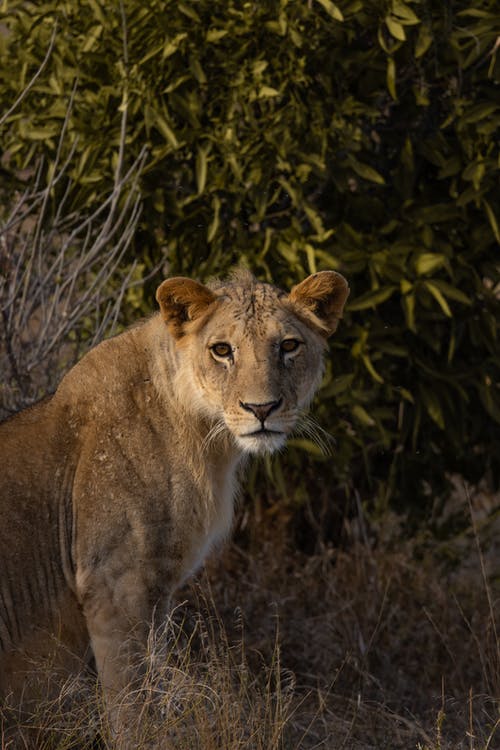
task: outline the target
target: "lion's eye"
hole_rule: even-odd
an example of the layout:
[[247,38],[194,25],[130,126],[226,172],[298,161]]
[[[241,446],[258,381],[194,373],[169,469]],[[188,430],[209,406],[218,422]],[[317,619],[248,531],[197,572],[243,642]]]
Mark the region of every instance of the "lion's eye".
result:
[[231,345],[225,342],[220,342],[213,344],[210,348],[213,354],[217,357],[224,358],[228,357],[232,355],[232,349]]
[[290,353],[296,351],[300,345],[301,342],[295,339],[289,338],[291,339],[285,339],[281,342],[280,346],[281,352],[286,353]]

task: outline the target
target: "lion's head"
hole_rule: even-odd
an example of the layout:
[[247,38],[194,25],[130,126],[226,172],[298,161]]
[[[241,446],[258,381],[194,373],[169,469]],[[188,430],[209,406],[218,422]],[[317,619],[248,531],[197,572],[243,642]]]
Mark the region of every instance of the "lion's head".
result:
[[180,393],[195,395],[192,407],[212,423],[214,432],[228,431],[242,452],[258,453],[280,449],[310,401],[322,377],[322,357],[327,337],[335,331],[349,292],[346,280],[337,272],[325,271],[314,274],[293,288],[288,294],[273,286],[256,281],[248,272],[240,271],[224,282],[216,282],[207,286],[186,278],[172,278],[163,282],[156,292],[163,317],[176,342],[177,386]]

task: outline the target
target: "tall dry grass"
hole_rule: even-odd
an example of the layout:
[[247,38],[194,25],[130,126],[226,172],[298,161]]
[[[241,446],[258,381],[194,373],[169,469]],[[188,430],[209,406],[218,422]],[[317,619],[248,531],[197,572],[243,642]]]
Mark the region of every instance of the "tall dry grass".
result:
[[106,720],[106,714],[96,679],[90,675],[81,675],[64,681],[56,698],[41,702],[31,714],[19,717],[15,736],[2,742],[1,748],[27,748],[41,750],[79,748],[178,748],[184,750],[225,748],[234,749],[276,750],[283,747],[283,735],[293,709],[295,686],[293,675],[281,667],[279,640],[275,639],[273,652],[268,663],[263,660],[258,671],[249,668],[241,619],[239,639],[229,642],[223,623],[210,603],[203,613],[187,615],[181,606],[175,611],[162,632],[151,635],[141,678],[115,699],[124,716],[134,716],[134,721],[123,728],[123,732],[112,734]]
[[[163,632],[151,637],[142,680],[120,697],[137,718],[126,730],[126,740],[137,748],[173,748],[181,750],[341,750],[402,749],[439,750],[492,750],[499,742],[500,655],[498,635],[498,589],[500,564],[494,528],[498,523],[497,511],[480,520],[471,500],[471,523],[458,537],[439,544],[424,535],[403,542],[386,517],[383,529],[372,529],[376,543],[347,543],[344,549],[324,549],[310,556],[292,548],[290,530],[278,520],[262,519],[243,540],[242,535],[208,566],[203,574],[180,593],[178,605]],[[120,738],[112,738],[105,722],[98,685],[92,676],[66,681],[58,700],[45,702],[31,718],[31,735],[20,725],[16,742],[2,747],[48,750],[120,747]]]

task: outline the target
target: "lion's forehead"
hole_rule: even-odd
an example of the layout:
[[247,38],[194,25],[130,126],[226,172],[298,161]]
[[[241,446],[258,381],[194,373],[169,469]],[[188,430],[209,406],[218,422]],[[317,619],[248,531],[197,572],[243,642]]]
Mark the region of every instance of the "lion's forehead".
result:
[[258,313],[263,314],[265,313],[270,314],[280,307],[280,300],[286,296],[284,292],[273,286],[262,282],[258,282],[252,279],[246,279],[244,283],[232,283],[220,286],[214,290],[216,295],[239,311],[241,315]]
[[286,330],[290,332],[298,330],[299,322],[290,310],[285,307],[279,291],[260,283],[250,291],[246,288],[238,287],[232,288],[228,294],[224,293],[220,294],[220,304],[218,310],[214,313],[207,329],[209,336],[220,335],[230,338],[257,340],[265,340],[277,338]]

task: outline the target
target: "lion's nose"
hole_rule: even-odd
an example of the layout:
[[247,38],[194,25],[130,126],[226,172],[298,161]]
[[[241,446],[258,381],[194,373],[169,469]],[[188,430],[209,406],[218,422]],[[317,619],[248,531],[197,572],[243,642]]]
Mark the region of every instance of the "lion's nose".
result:
[[263,424],[270,414],[280,408],[283,400],[281,397],[280,399],[260,404],[240,402],[240,406],[245,410],[250,412]]

